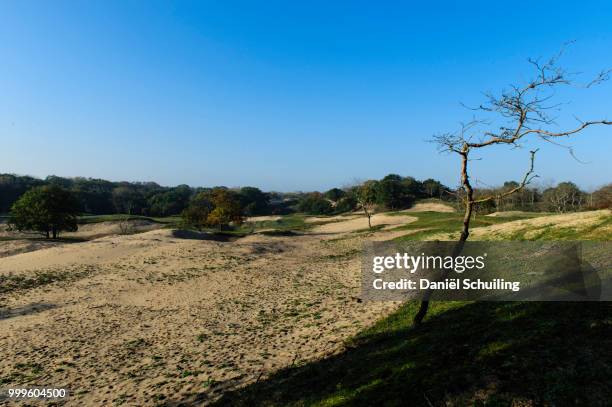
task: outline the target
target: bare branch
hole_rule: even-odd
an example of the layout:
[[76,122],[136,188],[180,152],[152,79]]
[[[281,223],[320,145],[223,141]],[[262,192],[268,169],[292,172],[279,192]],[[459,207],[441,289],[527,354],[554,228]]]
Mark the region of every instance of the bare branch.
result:
[[603,70],[598,74],[596,78],[595,78],[584,87],[589,88],[592,86],[598,85],[599,84],[610,79],[610,74],[612,73],[612,69],[607,69],[609,70]]
[[515,193],[523,189],[526,185],[530,184],[532,180],[538,177],[537,175],[533,174],[534,170],[534,165],[535,155],[539,149],[535,149],[537,150],[530,151],[530,166],[527,172],[526,172],[522,181],[519,185],[512,189],[496,195],[492,195],[487,197],[471,201],[474,203],[481,203],[489,201],[496,199],[500,199],[504,197]]
[[[475,108],[466,107],[472,110],[478,110],[488,114],[497,114],[500,119],[509,123],[502,123],[495,129],[483,129],[477,138],[472,133],[473,128],[491,124],[485,121],[473,119],[468,125],[462,125],[460,132],[436,136],[433,141],[439,144],[442,150],[455,152],[459,153],[463,144],[467,143],[470,148],[479,148],[495,144],[517,145],[525,136],[533,134],[549,137],[561,137],[574,134],[592,125],[608,125],[612,123],[608,120],[598,120],[581,123],[579,128],[556,132],[545,128],[554,124],[556,119],[547,113],[552,110],[559,110],[563,103],[550,103],[556,87],[573,84],[573,74],[561,68],[557,64],[570,42],[562,46],[560,51],[546,61],[542,62],[538,59],[528,59],[529,63],[533,66],[535,73],[533,78],[523,85],[510,85],[508,90],[503,90],[498,97],[489,92],[484,94],[486,102]],[[608,80],[612,73],[611,69],[603,71],[585,87],[590,87]]]

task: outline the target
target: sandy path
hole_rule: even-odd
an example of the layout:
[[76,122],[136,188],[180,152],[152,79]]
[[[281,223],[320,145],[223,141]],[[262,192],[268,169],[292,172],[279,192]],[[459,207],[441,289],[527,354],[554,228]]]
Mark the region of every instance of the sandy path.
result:
[[225,390],[256,380],[279,368],[340,351],[344,340],[398,306],[390,303],[362,303],[357,301],[360,283],[358,253],[363,239],[357,236],[335,241],[323,241],[315,236],[280,237],[252,236],[234,242],[176,239],[168,229],[129,236],[116,236],[6,257],[0,264],[0,276],[16,273],[20,276],[34,279],[42,270],[59,280],[37,287],[0,294],[0,349],[9,349],[8,356],[0,359],[0,379],[8,385],[66,386],[73,394],[66,405],[147,405],[196,397],[204,403],[214,399]]

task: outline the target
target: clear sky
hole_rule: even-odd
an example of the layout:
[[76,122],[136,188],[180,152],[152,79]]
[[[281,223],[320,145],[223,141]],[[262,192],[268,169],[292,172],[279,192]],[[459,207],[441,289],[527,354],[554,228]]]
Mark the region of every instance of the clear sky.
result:
[[[585,72],[584,80],[604,68],[612,68],[612,2],[566,1],[398,2],[282,1],[242,2],[96,1],[52,2],[13,0],[0,2],[0,172],[36,175],[84,176],[114,180],[155,181],[167,186],[185,183],[195,186],[254,186],[280,191],[322,189],[394,173],[422,178],[434,177],[452,186],[457,185],[458,158],[436,153],[436,146],[426,141],[434,133],[451,131],[473,115],[458,103],[478,104],[484,91],[497,91],[511,83],[527,79],[530,71],[525,58],[552,55],[568,40],[576,41],[562,61],[569,70]],[[589,189],[612,181],[612,125],[584,131],[571,142],[584,165],[574,160],[562,148],[544,145],[535,166],[543,182],[572,180]],[[612,119],[612,81],[597,88],[559,94],[560,101],[568,102],[559,123],[574,125],[573,112],[581,119]],[[493,149],[474,163],[474,178],[489,185],[520,178],[528,160],[528,150]]]

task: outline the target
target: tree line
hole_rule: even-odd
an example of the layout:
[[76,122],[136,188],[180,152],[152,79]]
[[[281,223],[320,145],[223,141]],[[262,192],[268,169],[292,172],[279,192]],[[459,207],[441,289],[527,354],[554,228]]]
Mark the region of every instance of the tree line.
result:
[[[494,199],[479,203],[474,210],[479,213],[489,213],[497,211],[508,211],[515,210],[535,212],[541,211],[561,213],[585,210],[612,208],[612,184],[606,185],[597,190],[590,193],[583,191],[575,184],[571,182],[562,182],[554,186],[535,188],[525,187],[509,195],[504,194],[519,188],[519,183],[515,181],[508,181],[498,188],[483,188],[475,190],[474,196],[476,200],[484,196],[494,196]],[[463,199],[463,192],[456,196],[456,203],[460,206]]]
[[[189,205],[192,199],[201,192],[210,192],[216,189],[228,189],[224,187],[206,188],[193,188],[187,185],[180,185],[173,187],[165,187],[152,182],[113,182],[101,179],[81,178],[68,178],[53,176],[49,176],[44,179],[40,179],[28,176],[20,176],[12,174],[0,174],[0,213],[8,213],[15,202],[26,192],[36,187],[51,186],[59,187],[70,192],[76,201],[77,211],[82,214],[102,215],[111,214],[123,214],[162,217],[180,215]],[[236,200],[240,203],[242,212],[247,216],[268,214],[270,209],[270,199],[276,197],[276,193],[264,193],[256,187],[245,187],[234,191]]]
[[[114,214],[123,214],[162,217],[180,215],[193,203],[202,206],[202,201],[234,201],[243,216],[252,216],[298,212],[313,214],[336,214],[352,211],[363,206],[358,202],[364,198],[363,189],[370,195],[366,201],[381,210],[395,210],[409,208],[415,201],[430,198],[437,198],[452,204],[463,199],[462,194],[434,179],[418,180],[412,177],[390,174],[379,180],[370,180],[354,185],[340,188],[336,187],[324,192],[296,192],[292,193],[264,192],[254,186],[231,189],[222,186],[209,188],[180,185],[173,187],[161,186],[153,182],[113,182],[101,179],[49,176],[44,179],[10,174],[0,174],[0,213],[8,213],[15,202],[27,191],[35,187],[48,186],[57,186],[70,192],[74,198],[78,213],[95,215]],[[475,188],[475,195],[492,195],[502,197],[478,206],[480,212],[487,212],[515,210],[564,212],[588,209],[609,208],[612,203],[612,183],[588,194],[572,182],[562,182],[555,186],[535,188],[525,188],[515,194],[504,196],[504,192],[516,187],[519,182],[509,181],[496,188]]]
[[[324,193],[316,192],[302,194],[297,205],[297,210],[310,214],[324,215],[337,214],[358,209],[363,210],[368,217],[375,210],[396,210],[409,208],[418,200],[436,198],[458,208],[462,206],[465,199],[464,189],[452,189],[433,179],[419,181],[412,177],[403,177],[396,174],[390,174],[379,180],[370,180],[343,189],[333,188]],[[517,188],[520,184],[515,181],[507,181],[502,186],[494,188],[489,187],[475,189],[474,195],[476,199],[482,196],[494,196],[498,198],[484,202],[474,209],[479,213],[487,213],[516,210],[535,212],[542,211],[560,213],[592,209],[612,208],[612,183],[590,193],[585,192],[572,182],[562,182],[554,186],[534,188],[526,187],[513,194],[505,194]]]
[[[213,228],[221,229],[241,224],[245,217],[262,215],[300,212],[316,215],[329,215],[362,210],[369,219],[374,211],[410,208],[417,200],[435,198],[460,207],[465,199],[460,190],[454,190],[433,179],[420,180],[391,173],[380,180],[371,180],[343,188],[333,188],[324,192],[290,193],[264,192],[255,187],[229,188],[223,186],[210,188],[194,188],[184,185],[164,187],[155,183],[125,182],[114,182],[98,179],[49,176],[43,180],[34,177],[0,174],[0,213],[11,213],[10,222],[16,229],[38,231],[49,237],[56,237],[60,231],[72,231],[77,229],[77,216],[84,214],[122,214],[166,217],[180,215],[184,225],[198,229]],[[565,212],[589,209],[608,208],[612,206],[612,183],[591,193],[586,193],[571,182],[563,182],[548,188],[524,188],[510,196],[504,193],[517,187],[518,182],[510,181],[497,188],[483,188],[475,190],[475,196],[500,196],[476,207],[475,211],[481,213],[512,210]]]

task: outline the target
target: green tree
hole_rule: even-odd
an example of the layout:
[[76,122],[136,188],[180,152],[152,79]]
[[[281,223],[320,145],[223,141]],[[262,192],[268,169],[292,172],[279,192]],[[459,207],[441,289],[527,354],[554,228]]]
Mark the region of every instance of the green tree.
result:
[[423,186],[423,183],[410,176],[408,176],[401,179],[403,196],[402,197],[401,207],[407,207],[411,206],[414,201],[418,198],[424,198],[425,194]]
[[191,227],[194,227],[200,230],[207,227],[215,227],[221,229],[228,226],[232,223],[236,225],[243,223],[242,209],[240,203],[240,198],[239,194],[224,187],[217,187],[211,190],[207,190],[200,192],[193,197],[188,206],[182,213],[183,223]]
[[211,191],[204,191],[195,195],[190,202],[189,206],[182,212],[183,223],[188,226],[201,230],[209,225],[208,221],[208,217],[214,208]]
[[270,200],[269,196],[258,188],[252,187],[242,187],[239,192],[239,198],[243,213],[246,216],[264,215],[270,213]]
[[340,199],[336,204],[334,211],[336,213],[343,213],[353,211],[358,205],[357,201],[354,194],[347,194],[346,196]]
[[44,185],[42,180],[27,176],[19,176],[12,174],[0,174],[0,213],[5,213],[9,212],[11,207],[17,200],[21,196],[28,190],[34,187]]
[[422,187],[420,182],[411,177],[407,177],[403,178],[396,174],[389,174],[379,181],[377,188],[377,203],[389,209],[395,209],[404,208],[410,206],[416,197],[420,196]]
[[445,188],[440,182],[434,179],[430,178],[422,182],[423,191],[426,196],[431,198],[436,197],[441,198]]
[[170,189],[157,192],[150,196],[148,200],[150,214],[156,216],[170,216],[179,214],[188,206],[192,191],[190,187],[186,185],[180,185]]
[[321,193],[317,192],[313,192],[308,194],[299,201],[298,208],[299,211],[314,215],[319,215],[330,214],[333,210],[331,203]]
[[77,224],[77,217],[79,209],[79,203],[71,192],[56,185],[49,185],[31,189],[21,196],[13,205],[11,209],[9,224],[14,228],[20,230],[29,230],[43,233],[48,238],[51,236],[56,239],[60,231],[76,231],[78,227]]
[[230,223],[237,224],[241,224],[243,220],[242,212],[240,204],[240,199],[237,193],[223,188],[214,188],[211,193],[211,201],[214,207],[207,217],[207,222],[210,226],[214,226],[220,228],[227,227]]
[[326,198],[334,202],[338,202],[339,200],[343,198],[347,195],[346,192],[338,188],[333,188],[324,193],[325,198]]
[[122,213],[130,215],[142,213],[142,210],[146,204],[144,197],[140,192],[128,184],[117,187],[112,190],[112,199],[115,210],[118,213]]

